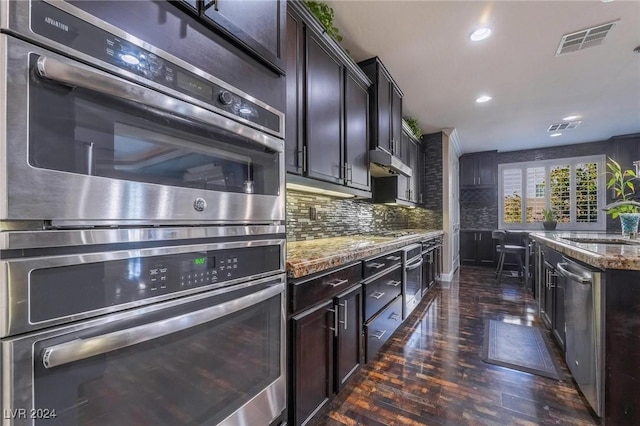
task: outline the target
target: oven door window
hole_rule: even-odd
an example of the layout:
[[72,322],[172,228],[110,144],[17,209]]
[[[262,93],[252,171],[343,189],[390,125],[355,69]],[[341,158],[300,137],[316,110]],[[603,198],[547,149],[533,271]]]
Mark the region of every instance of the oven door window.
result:
[[[133,323],[110,325],[39,342],[34,345],[34,406],[56,412],[55,418],[37,420],[36,425],[216,425],[237,410],[281,376],[281,333],[282,329],[281,294],[244,309],[203,324],[130,346],[47,368],[43,364],[43,357],[47,349],[80,339],[89,339],[141,325],[139,320]],[[177,318],[182,312],[173,312],[169,318],[166,313],[141,324],[152,325],[157,329],[158,319],[189,324],[185,318]]]
[[[38,77],[34,71],[30,80],[29,125],[29,164],[34,167],[129,181],[226,192],[277,195],[279,186],[279,156],[277,152],[235,133],[180,116],[177,110],[175,114],[77,87],[71,87]],[[32,54],[32,69],[38,57]],[[167,105],[174,100],[167,95]]]

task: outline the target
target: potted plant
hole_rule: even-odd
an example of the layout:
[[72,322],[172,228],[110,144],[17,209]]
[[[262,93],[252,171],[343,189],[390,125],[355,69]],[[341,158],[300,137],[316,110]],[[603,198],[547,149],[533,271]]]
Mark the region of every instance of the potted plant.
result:
[[542,214],[543,212],[543,226],[545,230],[555,230],[557,225],[557,220],[554,211],[550,209],[543,209]]
[[638,209],[639,203],[630,199],[635,192],[634,182],[637,178],[635,171],[631,169],[622,170],[620,164],[610,158],[607,164],[608,172],[611,176],[607,183],[607,188],[613,189],[615,194],[618,198],[618,200],[608,205],[604,210],[613,218],[620,217],[623,236],[632,233],[637,233],[640,216]]

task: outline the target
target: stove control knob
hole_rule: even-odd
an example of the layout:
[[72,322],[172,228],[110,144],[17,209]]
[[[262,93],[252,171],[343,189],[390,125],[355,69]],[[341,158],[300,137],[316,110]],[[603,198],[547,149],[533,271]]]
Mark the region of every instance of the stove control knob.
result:
[[233,100],[231,95],[230,93],[226,91],[222,91],[219,95],[218,97],[221,104],[225,105],[229,105],[231,104]]

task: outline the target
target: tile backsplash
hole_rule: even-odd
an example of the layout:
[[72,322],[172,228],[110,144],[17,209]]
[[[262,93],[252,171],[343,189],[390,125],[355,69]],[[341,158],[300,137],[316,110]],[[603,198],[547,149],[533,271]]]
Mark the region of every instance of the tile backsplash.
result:
[[[286,210],[287,214],[287,239],[292,241],[363,234],[370,234],[381,231],[411,228],[442,229],[442,216],[429,210],[419,208],[411,209],[395,206],[390,206],[379,204],[373,204],[367,200],[358,200],[339,198],[291,190],[287,190]],[[309,212],[312,207],[316,212],[316,218],[312,220]]]

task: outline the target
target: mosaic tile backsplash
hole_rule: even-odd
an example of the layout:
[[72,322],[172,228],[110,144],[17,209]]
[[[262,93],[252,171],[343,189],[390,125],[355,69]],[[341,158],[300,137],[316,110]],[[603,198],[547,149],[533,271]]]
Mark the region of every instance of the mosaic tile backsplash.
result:
[[[442,229],[442,215],[422,208],[408,209],[403,207],[374,204],[367,200],[359,200],[336,198],[323,195],[287,190],[286,210],[287,214],[287,240],[294,241],[363,234],[372,234],[383,231],[412,228],[435,229]],[[310,219],[309,208],[315,208],[317,216],[315,220]]]

